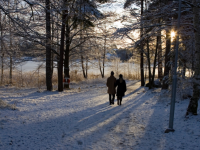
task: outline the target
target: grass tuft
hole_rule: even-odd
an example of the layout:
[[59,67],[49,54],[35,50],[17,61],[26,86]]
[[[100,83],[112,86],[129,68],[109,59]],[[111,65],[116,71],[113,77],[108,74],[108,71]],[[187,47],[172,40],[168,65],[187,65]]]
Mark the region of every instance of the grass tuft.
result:
[[0,99],[0,109],[6,109],[17,110],[16,103],[12,104],[9,104],[4,101]]

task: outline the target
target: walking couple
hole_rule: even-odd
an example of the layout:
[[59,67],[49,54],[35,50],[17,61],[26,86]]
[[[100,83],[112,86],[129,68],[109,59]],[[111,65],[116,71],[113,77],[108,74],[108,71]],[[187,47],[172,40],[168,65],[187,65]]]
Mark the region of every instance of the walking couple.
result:
[[[126,87],[126,83],[121,74],[120,73],[119,78],[117,81],[115,77],[114,78],[114,73],[115,72],[111,71],[111,76],[107,79],[107,83],[106,84],[108,88],[109,99],[110,105],[113,104],[114,104],[115,95],[116,93],[117,99],[117,104],[120,105],[121,105],[122,99],[123,95],[124,96],[127,89]],[[117,88],[117,94],[116,91],[116,86]]]

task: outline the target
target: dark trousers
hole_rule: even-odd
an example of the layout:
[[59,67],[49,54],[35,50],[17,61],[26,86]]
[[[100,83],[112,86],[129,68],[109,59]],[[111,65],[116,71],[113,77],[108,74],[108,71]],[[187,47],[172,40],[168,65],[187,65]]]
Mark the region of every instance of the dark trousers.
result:
[[120,105],[121,105],[122,100],[122,96],[117,96],[117,104]]
[[114,104],[115,94],[109,94],[109,100],[110,104]]

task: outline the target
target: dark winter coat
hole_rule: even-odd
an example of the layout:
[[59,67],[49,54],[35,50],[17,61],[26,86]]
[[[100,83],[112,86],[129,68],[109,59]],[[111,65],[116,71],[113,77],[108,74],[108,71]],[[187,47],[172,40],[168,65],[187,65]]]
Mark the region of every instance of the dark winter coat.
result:
[[124,96],[126,91],[127,91],[126,84],[125,79],[124,81],[121,77],[122,82],[120,84],[120,79],[117,80],[115,84],[116,87],[117,85],[117,94],[115,95],[119,96],[123,96],[122,97]]
[[111,76],[107,79],[107,83],[106,84],[108,88],[108,91],[106,91],[110,94],[116,94],[115,84],[116,80],[117,79],[113,76]]

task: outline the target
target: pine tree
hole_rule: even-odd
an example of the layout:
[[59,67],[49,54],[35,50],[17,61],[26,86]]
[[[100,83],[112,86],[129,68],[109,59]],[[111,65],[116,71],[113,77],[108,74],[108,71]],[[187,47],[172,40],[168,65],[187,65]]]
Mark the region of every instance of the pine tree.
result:
[[200,94],[199,96],[200,78],[200,42],[200,25],[199,27],[200,21],[200,14],[199,16],[200,8],[198,7],[196,7],[200,4],[200,0],[193,0],[193,6],[194,4],[193,11],[193,20],[195,35],[195,57],[194,55],[195,62],[195,66],[194,71],[195,71],[194,75],[193,90],[193,96],[191,97],[189,105],[187,111],[186,115],[187,115],[191,112],[192,114],[197,115],[198,102],[199,98]]

